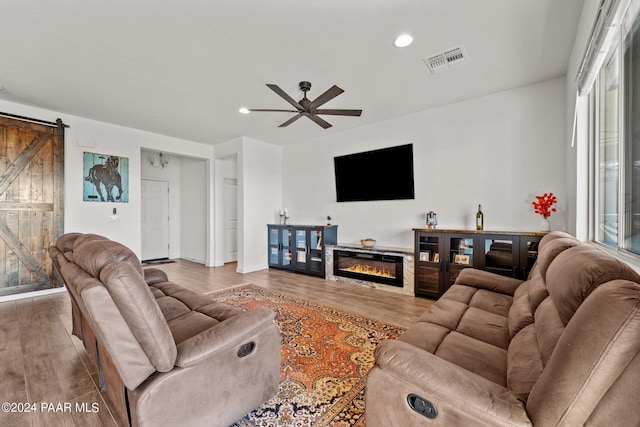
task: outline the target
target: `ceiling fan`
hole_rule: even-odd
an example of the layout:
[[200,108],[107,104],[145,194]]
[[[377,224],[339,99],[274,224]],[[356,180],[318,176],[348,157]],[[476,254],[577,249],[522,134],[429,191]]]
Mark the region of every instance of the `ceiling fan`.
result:
[[277,85],[273,84],[266,85],[295,108],[295,110],[275,109],[249,109],[250,112],[293,112],[298,114],[278,126],[281,127],[286,127],[300,118],[300,117],[305,116],[323,128],[326,129],[332,126],[332,125],[317,115],[327,115],[360,116],[363,110],[349,109],[319,109],[319,107],[344,92],[344,90],[335,85],[330,88],[322,94],[312,101],[307,98],[307,93],[311,87],[311,83],[307,81],[303,81],[299,83],[299,88],[303,91],[304,96],[300,101],[296,101]]

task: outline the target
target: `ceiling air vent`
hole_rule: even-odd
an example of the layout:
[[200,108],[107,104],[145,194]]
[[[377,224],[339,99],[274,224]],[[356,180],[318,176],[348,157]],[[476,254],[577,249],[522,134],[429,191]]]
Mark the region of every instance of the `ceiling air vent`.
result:
[[425,63],[432,74],[435,74],[464,63],[468,61],[468,56],[463,45],[459,46],[434,55],[424,58]]

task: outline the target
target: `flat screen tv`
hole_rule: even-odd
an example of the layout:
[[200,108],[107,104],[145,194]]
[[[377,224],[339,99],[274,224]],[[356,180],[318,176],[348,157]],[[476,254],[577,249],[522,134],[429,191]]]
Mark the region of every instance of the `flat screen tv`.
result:
[[335,178],[337,202],[372,201],[414,199],[413,149],[411,144],[334,157]]

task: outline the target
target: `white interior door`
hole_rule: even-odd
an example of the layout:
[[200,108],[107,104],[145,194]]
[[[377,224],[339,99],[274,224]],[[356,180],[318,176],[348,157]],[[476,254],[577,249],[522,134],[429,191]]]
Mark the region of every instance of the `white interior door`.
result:
[[224,239],[224,262],[233,262],[237,261],[237,255],[238,247],[237,243],[238,229],[237,191],[237,179],[228,178],[224,178],[223,193],[224,203],[224,228],[225,232]]
[[165,258],[169,258],[169,185],[167,181],[146,180],[141,180],[142,206],[142,260],[148,260]]

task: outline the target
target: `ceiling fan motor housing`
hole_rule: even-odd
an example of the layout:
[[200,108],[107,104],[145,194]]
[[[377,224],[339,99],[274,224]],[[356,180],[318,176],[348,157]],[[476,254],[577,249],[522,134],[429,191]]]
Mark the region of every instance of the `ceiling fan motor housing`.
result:
[[311,86],[311,83],[307,81],[301,81],[299,84],[299,89],[306,93],[306,92],[310,90]]

